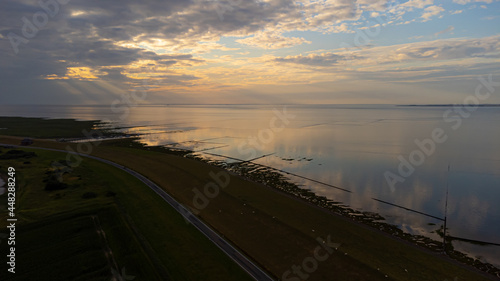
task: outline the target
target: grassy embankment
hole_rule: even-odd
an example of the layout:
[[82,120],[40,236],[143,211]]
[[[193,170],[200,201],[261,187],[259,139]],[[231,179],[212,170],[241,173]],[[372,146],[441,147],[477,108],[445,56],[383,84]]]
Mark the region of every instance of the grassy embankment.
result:
[[0,117],[0,134],[13,136],[37,138],[52,138],[75,137],[84,137],[81,132],[84,130],[91,130],[94,126],[99,124],[99,121],[76,121],[73,119],[48,119],[36,118],[14,117]]
[[[0,243],[2,280],[110,280],[112,267],[119,274],[125,274],[134,280],[216,280],[251,280],[247,274],[193,227],[187,224],[181,216],[141,182],[125,172],[95,160],[86,159],[76,168],[64,167],[66,153],[32,150],[38,156],[29,158],[4,157],[0,162],[0,173],[5,176],[7,167],[15,167],[18,184],[15,215],[18,220],[16,227],[16,274],[7,274],[6,254],[8,247],[5,239]],[[60,190],[46,191],[45,187],[53,175],[58,175],[57,170],[65,171],[62,182],[69,186]],[[6,233],[6,210],[0,210],[0,233]],[[105,240],[99,235],[94,216],[106,234]],[[108,246],[112,252],[112,259],[105,258],[105,250]],[[13,149],[1,148],[0,158]],[[1,205],[6,205],[6,195],[1,195]],[[72,136],[67,134],[58,135],[65,137]],[[109,263],[116,262],[116,266]]]
[[[246,181],[240,177],[231,175],[229,185],[202,210],[199,216],[275,275],[279,277],[294,265],[300,265],[304,259],[313,255],[313,251],[317,246],[316,238],[331,235],[333,241],[342,245],[326,261],[320,262],[316,271],[311,274],[309,280],[452,280],[456,277],[460,280],[488,280],[485,277],[443,256],[392,238],[383,233],[352,222],[342,217],[336,216],[261,185]],[[184,204],[193,207],[193,187],[202,190],[205,184],[212,181],[209,175],[210,171],[218,173],[221,169],[196,161],[167,154],[127,147],[126,141],[109,141],[92,148],[92,154],[120,163],[145,175],[154,181]],[[153,249],[164,250],[162,233],[163,225],[157,225],[153,231],[143,231],[151,225],[143,221],[136,221],[137,228],[141,229]],[[37,141],[35,145],[44,147],[63,148],[67,145],[48,141]],[[135,204],[144,205],[143,195],[132,198]],[[18,142],[17,138],[1,137],[0,142]],[[199,251],[193,248],[187,255],[199,256]],[[83,163],[93,163],[89,159]],[[141,191],[147,188],[143,186]]]

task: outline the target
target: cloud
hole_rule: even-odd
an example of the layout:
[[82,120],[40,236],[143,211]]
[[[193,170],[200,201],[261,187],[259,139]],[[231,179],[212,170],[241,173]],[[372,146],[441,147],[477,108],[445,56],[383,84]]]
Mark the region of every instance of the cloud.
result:
[[433,5],[433,0],[410,0],[400,5],[403,7],[415,8],[422,9],[428,6]]
[[[194,54],[200,54],[218,50],[226,51],[233,50],[217,42],[224,36],[248,37],[238,41],[242,44],[269,49],[284,48],[311,42],[303,38],[283,36],[283,32],[299,30],[314,30],[324,32],[348,32],[348,26],[340,21],[358,19],[362,12],[361,8],[374,10],[382,9],[388,1],[363,0],[358,2],[345,0],[316,0],[297,2],[282,0],[254,1],[240,1],[225,11],[223,21],[218,17],[217,12],[220,2],[203,0],[183,1],[168,0],[159,2],[151,0],[140,1],[124,0],[119,1],[73,0],[67,5],[59,5],[58,11],[38,33],[26,43],[21,43],[18,50],[25,54],[44,52],[47,60],[59,61],[62,57],[69,64],[92,67],[118,65],[125,66],[141,59],[153,59],[150,51],[157,54],[187,52]],[[31,19],[36,12],[45,11],[33,0],[4,0],[0,16],[4,20],[0,32],[0,51],[13,53],[6,35],[12,32],[22,37],[23,17]]]
[[495,1],[493,0],[453,0],[453,2],[459,4],[464,5],[470,3],[472,3],[481,2],[490,4],[491,3]]
[[416,35],[418,36],[414,36],[407,38],[411,40],[415,40],[420,39],[425,37],[421,35]]
[[155,77],[155,82],[159,84],[178,85],[183,85],[190,84],[191,81],[199,80],[201,78],[193,75],[179,74],[181,75],[163,75]]
[[[35,35],[28,38],[22,32],[27,20],[32,26],[34,13],[46,11],[34,0],[2,0],[0,12],[0,51],[2,55],[0,86],[15,93],[17,88],[26,91],[25,96],[29,96],[38,89],[24,86],[28,81],[34,85],[46,87],[43,94],[58,90],[82,98],[93,90],[100,95],[115,95],[121,91],[138,86],[143,78],[149,78],[159,84],[153,87],[158,92],[214,91],[257,84],[288,84],[329,79],[340,79],[361,73],[373,73],[377,67],[383,70],[405,66],[412,63],[423,65],[459,61],[469,66],[469,59],[497,59],[492,49],[493,39],[461,40],[416,44],[366,48],[346,51],[329,50],[301,56],[295,50],[308,51],[314,50],[313,38],[323,38],[332,33],[345,33],[328,38],[349,38],[357,30],[361,33],[391,25],[415,22],[415,15],[422,14],[422,20],[426,21],[447,13],[431,0],[411,0],[400,4],[392,0],[252,0],[245,1],[193,0],[188,1],[168,0],[159,1],[153,0],[136,1],[132,0],[72,0],[66,5],[59,5],[59,11],[48,17],[48,21],[39,27]],[[15,34],[27,40],[19,43],[19,54],[14,54],[8,34]],[[272,51],[284,57],[265,55],[255,58],[264,51],[250,49],[249,47]],[[250,56],[243,58],[236,53]],[[367,22],[370,15],[372,22]],[[96,100],[104,100],[91,96]]]
[[486,17],[482,17],[481,20],[493,20],[499,17],[497,16],[484,16]]
[[307,40],[303,38],[293,37],[286,37],[276,32],[269,32],[263,31],[265,32],[258,32],[253,36],[248,38],[235,40],[237,42],[246,45],[260,48],[265,49],[276,49],[287,48],[306,43],[307,44],[311,44],[312,42]]
[[280,57],[275,57],[268,60],[278,64],[285,63],[289,66],[295,66],[302,69],[304,65],[309,66],[311,71],[318,71],[322,73],[326,71],[343,75],[356,75],[356,73],[391,73],[397,76],[398,71],[404,69],[426,69],[428,73],[439,71],[443,67],[466,69],[472,69],[481,64],[492,64],[500,62],[500,56],[497,51],[500,47],[500,36],[494,36],[476,39],[451,39],[419,42],[390,46],[381,46],[352,51],[338,50],[334,52],[326,52],[315,54]]
[[455,29],[454,26],[449,26],[445,29],[435,33],[434,36],[436,36],[436,37],[440,35],[452,32]]
[[373,11],[383,11],[387,9],[390,3],[389,1],[385,0],[358,0],[357,3],[364,9],[362,10]]
[[273,61],[281,63],[290,63],[302,65],[315,66],[321,66],[319,67],[337,65],[340,61],[344,61],[349,57],[328,52],[329,53],[315,54],[310,54],[306,56],[301,55],[293,56],[289,56],[282,58],[275,58]]
[[400,4],[391,5],[386,12],[391,16],[393,22],[394,22],[398,25],[408,24],[416,21],[416,19],[407,20],[403,19],[405,14],[409,12],[414,12],[417,10],[423,10],[422,18],[424,22],[430,20],[431,17],[436,16],[446,10],[440,6],[434,5],[434,0],[410,0]]
[[[197,91],[197,87],[205,91],[243,82],[237,78],[227,78],[228,69],[223,67],[219,69],[211,65],[204,69],[199,67],[209,62],[203,57],[212,52],[226,52],[239,50],[225,45],[220,39],[231,37],[236,38],[241,45],[267,49],[278,49],[312,43],[301,36],[285,36],[289,31],[349,32],[349,25],[343,22],[359,19],[364,10],[383,10],[388,1],[362,0],[358,2],[349,0],[307,0],[302,1],[270,0],[228,1],[232,6],[224,11],[222,19],[218,16],[221,1],[199,0],[183,1],[171,0],[157,1],[111,0],[103,2],[96,0],[72,0],[66,5],[61,5],[48,16],[48,21],[38,28],[36,34],[18,44],[19,53],[15,55],[8,36],[14,33],[23,38],[23,17],[32,23],[34,14],[48,12],[34,0],[3,0],[0,12],[0,50],[2,57],[0,84],[6,90],[16,92],[27,81],[32,84],[42,85],[51,91],[34,91],[24,87],[24,96],[31,96],[35,92],[51,93],[55,89],[66,92],[68,99],[85,96],[91,91],[111,97],[127,88],[139,86],[141,80],[148,77],[158,83],[154,90],[168,91],[174,88],[180,91],[182,86],[188,86],[183,91]],[[271,83],[277,81],[294,82],[283,74],[277,80],[273,72],[263,79],[250,75],[252,67],[246,66],[247,61],[224,61],[220,58],[210,62],[240,67],[233,72],[246,78],[245,83]],[[104,99],[92,97],[95,101]]]
[[339,25],[330,27],[328,30],[329,32],[336,33],[354,33],[354,31],[349,28],[349,25],[344,22]]
[[[158,54],[163,53],[189,52],[193,54],[207,53],[216,50],[228,51],[232,50],[217,42],[224,36],[248,37],[239,40],[242,44],[269,49],[274,49],[308,43],[304,38],[283,36],[283,33],[290,31],[317,31],[327,33],[351,32],[348,22],[359,19],[364,11],[382,11],[394,8],[393,1],[381,0],[326,0],[290,1],[286,0],[248,1],[231,1],[227,2],[200,0],[184,1],[169,0],[160,2],[149,0],[139,2],[130,0],[117,1],[73,0],[67,5],[59,7],[59,11],[29,44],[22,44],[18,47],[27,53],[42,47],[48,50],[65,50],[72,49],[81,53],[85,64],[94,65],[104,64],[111,65],[126,65],[142,56],[141,51],[151,51]],[[6,44],[4,37],[10,32],[21,33],[22,17],[30,18],[38,11],[44,11],[32,0],[5,0],[0,16],[4,19],[8,27],[0,30],[1,40]],[[428,0],[411,0],[401,6],[423,8],[433,1]],[[224,8],[223,21],[219,16],[222,2]],[[38,38],[43,36],[49,44],[45,44]],[[0,51],[9,51],[8,43]]]
[[421,17],[422,18],[426,21],[430,20],[430,18],[438,15],[445,11],[444,8],[443,8],[439,6],[430,6],[426,8],[425,7],[424,12]]
[[[486,57],[491,56],[497,53],[500,46],[500,36],[493,36],[484,38],[470,39],[453,39],[430,41],[413,43],[384,47],[373,48],[367,51],[372,58],[376,57],[378,63],[387,63],[396,62],[427,61],[431,60],[435,62],[442,61],[476,58]],[[453,29],[449,27],[448,29]],[[368,56],[368,54],[363,55]]]

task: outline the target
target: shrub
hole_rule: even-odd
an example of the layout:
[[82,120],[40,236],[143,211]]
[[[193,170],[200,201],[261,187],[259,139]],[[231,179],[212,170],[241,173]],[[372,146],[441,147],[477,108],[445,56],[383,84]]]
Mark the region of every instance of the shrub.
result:
[[93,192],[87,192],[83,194],[82,197],[84,199],[89,199],[96,198],[97,196],[97,194]]
[[112,191],[108,191],[106,194],[107,197],[112,197],[116,196],[116,193]]
[[6,154],[0,155],[0,159],[5,160],[13,159],[26,158],[30,158],[38,156],[33,152],[26,152],[21,150],[17,150],[13,149],[15,150],[10,150],[5,153]]
[[61,190],[65,189],[69,187],[69,185],[65,183],[53,180],[49,180],[46,184],[45,186],[45,190],[48,191]]

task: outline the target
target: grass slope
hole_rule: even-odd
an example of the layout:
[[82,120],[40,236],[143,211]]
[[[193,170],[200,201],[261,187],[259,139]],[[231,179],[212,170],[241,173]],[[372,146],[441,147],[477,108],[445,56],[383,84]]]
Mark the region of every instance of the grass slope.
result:
[[83,133],[84,130],[89,131],[96,125],[100,123],[99,121],[79,121],[72,119],[49,119],[37,118],[15,117],[0,117],[0,133],[6,135],[36,138],[60,138],[81,137],[85,137]]
[[[16,213],[18,220],[16,233],[17,273],[8,280],[110,280],[111,267],[104,254],[105,244],[111,249],[119,272],[124,268],[128,276],[135,276],[134,280],[235,280],[251,280],[248,275],[191,225],[186,224],[183,218],[145,185],[127,173],[106,164],[88,159],[79,166],[68,171],[63,177],[63,181],[70,186],[66,189],[48,192],[44,188],[44,181],[54,168],[53,161],[64,163],[65,153],[33,150],[38,156],[28,159],[18,159],[0,160],[0,173],[5,173],[7,167],[11,166],[17,169],[16,175],[19,185],[17,192]],[[106,236],[106,241],[102,242],[92,217],[97,217]],[[0,211],[0,229],[4,232],[6,224],[6,211]],[[2,255],[0,268],[3,277],[6,270],[6,256]],[[98,197],[90,199],[82,199],[83,194],[93,192]],[[0,247],[2,253],[7,252],[7,243],[3,242]],[[0,203],[6,202],[6,196],[2,195]],[[8,149],[2,149],[1,154],[6,153]]]
[[[300,265],[305,258],[310,257],[317,246],[316,238],[331,235],[333,241],[343,245],[327,260],[319,264],[318,268],[307,280],[394,280],[452,280],[456,277],[465,280],[489,280],[483,276],[472,271],[443,256],[390,237],[386,234],[353,222],[342,217],[333,215],[299,200],[294,200],[282,193],[245,180],[240,177],[231,175],[229,185],[220,192],[199,215],[206,221],[241,248],[249,255],[262,264],[270,271],[279,277],[293,265]],[[130,167],[147,176],[165,189],[184,204],[193,207],[193,188],[203,189],[206,184],[214,181],[209,177],[210,172],[219,173],[221,169],[193,160],[165,154],[114,146],[108,146],[104,143],[93,151],[94,155],[109,159]]]

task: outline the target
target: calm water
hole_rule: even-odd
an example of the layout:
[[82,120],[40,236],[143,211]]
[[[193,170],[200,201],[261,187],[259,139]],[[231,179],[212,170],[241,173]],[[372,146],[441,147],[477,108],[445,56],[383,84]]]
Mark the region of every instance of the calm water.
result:
[[[257,106],[251,105],[225,106],[155,106],[130,108],[129,114],[113,113],[109,106],[97,107],[30,106],[0,107],[0,115],[87,119],[107,119],[131,128],[127,132],[144,134],[141,140],[150,145],[161,145],[193,150],[206,157],[218,158],[205,153],[217,154],[247,160],[259,158],[253,161],[352,191],[348,193],[328,186],[291,176],[291,180],[333,200],[343,202],[358,210],[379,212],[389,222],[410,233],[420,234],[439,239],[433,232],[443,224],[441,220],[402,209],[373,200],[378,199],[444,219],[446,191],[448,183],[448,226],[450,235],[470,239],[500,243],[500,108],[480,108],[469,116],[452,113],[445,119],[442,115],[452,108],[442,107],[352,106],[288,106],[284,112],[284,106]],[[480,246],[462,242],[453,242],[456,248],[500,267],[500,246]],[[409,160],[413,156],[414,173],[399,174],[398,169],[403,159]],[[401,178],[392,188],[384,176],[388,172]],[[429,143],[436,129],[441,143]],[[423,149],[415,143],[427,139]]]

